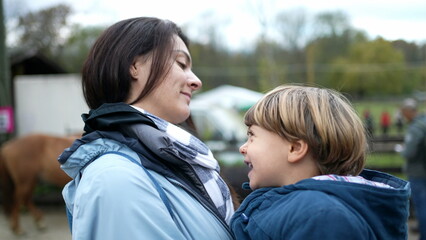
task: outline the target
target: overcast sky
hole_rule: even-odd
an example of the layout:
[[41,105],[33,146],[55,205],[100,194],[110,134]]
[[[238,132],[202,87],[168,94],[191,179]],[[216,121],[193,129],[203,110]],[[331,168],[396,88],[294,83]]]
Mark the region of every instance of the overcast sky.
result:
[[214,20],[218,30],[224,37],[224,45],[240,48],[250,45],[259,34],[260,28],[258,16],[269,16],[270,20],[279,12],[297,9],[304,9],[309,16],[320,12],[341,10],[347,14],[353,27],[366,31],[371,38],[381,36],[388,40],[402,39],[419,43],[426,43],[426,0],[329,0],[204,0],[103,0],[4,0],[6,15],[13,10],[24,12],[49,7],[61,3],[69,4],[75,10],[71,21],[86,25],[109,25],[117,21],[127,18],[141,16],[153,16],[171,20],[182,26],[187,26],[187,32],[190,38],[200,38],[199,32]]

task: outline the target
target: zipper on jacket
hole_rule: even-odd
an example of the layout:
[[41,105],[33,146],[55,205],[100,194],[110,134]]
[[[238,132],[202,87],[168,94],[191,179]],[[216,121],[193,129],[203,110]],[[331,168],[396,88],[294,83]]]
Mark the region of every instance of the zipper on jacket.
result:
[[167,178],[171,183],[178,186],[182,188],[194,197],[200,204],[217,218],[222,225],[227,231],[231,238],[232,237],[234,240],[234,236],[230,228],[226,222],[214,211],[202,201],[198,199],[198,194],[193,192],[193,190],[182,184],[176,180]]

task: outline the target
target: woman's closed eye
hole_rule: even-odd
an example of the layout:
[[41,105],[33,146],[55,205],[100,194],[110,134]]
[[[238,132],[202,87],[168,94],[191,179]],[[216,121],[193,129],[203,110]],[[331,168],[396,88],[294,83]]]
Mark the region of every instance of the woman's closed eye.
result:
[[174,50],[174,51],[176,54],[175,58],[175,62],[177,63],[179,67],[185,70],[192,67],[191,63],[191,59],[189,53],[186,52],[182,50]]
[[178,64],[180,68],[185,69],[187,68],[187,64],[185,62],[177,61],[177,65]]

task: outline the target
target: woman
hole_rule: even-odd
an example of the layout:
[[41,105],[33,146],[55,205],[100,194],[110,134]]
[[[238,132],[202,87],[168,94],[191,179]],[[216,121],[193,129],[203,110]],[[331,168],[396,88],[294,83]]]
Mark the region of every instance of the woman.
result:
[[73,239],[232,239],[232,235],[227,224],[233,213],[233,206],[228,188],[219,175],[219,167],[211,152],[203,143],[186,131],[176,126],[186,120],[190,114],[189,105],[193,92],[201,87],[202,83],[191,70],[192,62],[188,47],[188,40],[178,27],[172,22],[155,18],[140,17],[121,21],[111,26],[101,35],[92,48],[84,65],[82,75],[83,94],[91,111],[83,115],[85,135],[62,154],[59,159],[62,169],[74,179],[64,188],[63,193],[69,215]]

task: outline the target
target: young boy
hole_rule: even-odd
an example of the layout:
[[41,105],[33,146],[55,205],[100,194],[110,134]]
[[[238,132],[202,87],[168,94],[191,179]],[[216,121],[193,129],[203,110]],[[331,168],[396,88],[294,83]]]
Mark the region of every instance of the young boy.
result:
[[409,183],[390,175],[375,171],[363,170],[368,146],[362,122],[346,99],[340,94],[332,90],[312,87],[296,86],[280,86],[268,93],[245,114],[245,123],[248,127],[248,141],[239,148],[245,158],[244,162],[250,167],[249,178],[249,186],[253,191],[244,201],[231,220],[231,227],[237,239],[396,239],[407,239],[408,204],[410,191]]

